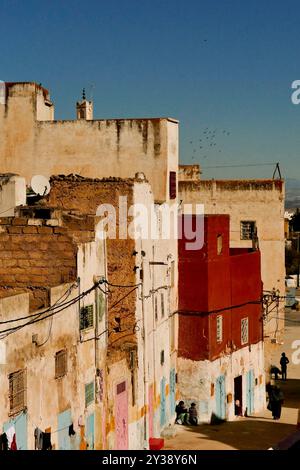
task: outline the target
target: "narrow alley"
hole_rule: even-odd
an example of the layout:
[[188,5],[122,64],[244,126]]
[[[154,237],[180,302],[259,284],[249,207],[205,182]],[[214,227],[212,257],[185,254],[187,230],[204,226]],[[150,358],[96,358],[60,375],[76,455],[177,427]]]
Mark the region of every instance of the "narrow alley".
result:
[[172,450],[178,449],[187,450],[265,450],[275,446],[282,440],[297,430],[298,408],[300,408],[300,364],[292,363],[292,356],[295,351],[292,347],[294,341],[300,339],[300,312],[292,309],[286,309],[285,316],[285,330],[284,343],[272,351],[272,364],[279,365],[281,353],[285,352],[290,361],[288,368],[288,378],[286,382],[280,380],[276,381],[284,393],[284,402],[280,421],[273,421],[270,411],[266,410],[262,413],[256,414],[250,417],[243,417],[237,418],[233,421],[215,425],[204,424],[197,426],[184,426],[176,425],[177,436],[165,440],[165,450]]

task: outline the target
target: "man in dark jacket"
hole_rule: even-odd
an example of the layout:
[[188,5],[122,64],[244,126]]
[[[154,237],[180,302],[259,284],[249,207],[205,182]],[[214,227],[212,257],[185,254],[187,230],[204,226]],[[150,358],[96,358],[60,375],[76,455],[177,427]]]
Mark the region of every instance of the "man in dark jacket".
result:
[[289,363],[289,359],[286,356],[284,352],[283,352],[281,356],[280,362],[281,368],[282,380],[287,380],[287,364]]

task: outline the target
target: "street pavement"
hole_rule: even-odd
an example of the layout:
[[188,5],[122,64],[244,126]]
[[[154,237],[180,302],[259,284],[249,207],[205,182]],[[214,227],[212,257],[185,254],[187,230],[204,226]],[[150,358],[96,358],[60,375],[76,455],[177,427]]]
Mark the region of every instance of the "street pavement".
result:
[[298,408],[300,408],[300,364],[292,363],[293,354],[297,350],[292,348],[293,342],[299,339],[299,361],[300,359],[300,311],[286,309],[285,318],[286,316],[284,343],[270,349],[271,363],[279,366],[281,353],[285,352],[290,361],[288,368],[288,381],[277,380],[277,384],[281,387],[284,394],[284,403],[280,420],[275,422],[272,418],[271,412],[267,410],[259,414],[248,417],[239,417],[234,421],[216,425],[183,426],[176,425],[177,436],[165,440],[165,450],[265,450],[275,446],[282,440],[295,432],[298,419]]

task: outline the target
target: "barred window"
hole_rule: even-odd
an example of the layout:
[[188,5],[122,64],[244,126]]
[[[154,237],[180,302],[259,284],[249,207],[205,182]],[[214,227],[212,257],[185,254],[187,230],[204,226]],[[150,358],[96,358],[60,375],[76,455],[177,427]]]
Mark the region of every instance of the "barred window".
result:
[[249,337],[248,318],[243,318],[241,321],[241,344],[246,344],[248,343]]
[[256,230],[256,222],[254,221],[241,221],[240,224],[240,236],[241,240],[252,240],[254,237]]
[[94,319],[93,310],[94,310],[93,305],[87,305],[89,306],[81,307],[80,312],[80,330],[82,330],[93,327],[94,323]]
[[218,315],[216,318],[216,339],[218,343],[221,343],[223,338],[223,319],[222,315]]
[[94,382],[92,382],[85,385],[85,407],[86,407],[94,401]]
[[67,372],[67,352],[66,350],[62,350],[58,352],[57,352],[55,356],[55,378],[59,378],[64,376]]
[[20,412],[26,408],[26,370],[20,370],[10,374],[9,377],[9,394],[10,410],[10,414],[14,414]]

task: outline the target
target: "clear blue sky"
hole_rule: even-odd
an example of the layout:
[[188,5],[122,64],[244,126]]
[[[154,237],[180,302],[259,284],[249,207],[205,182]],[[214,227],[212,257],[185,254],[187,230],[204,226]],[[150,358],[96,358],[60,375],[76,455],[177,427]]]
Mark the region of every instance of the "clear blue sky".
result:
[[[75,117],[75,102],[80,97],[82,86],[93,95],[96,118],[171,116],[180,120],[180,156],[183,163],[199,163],[203,166],[280,161],[285,176],[300,178],[299,154],[300,144],[300,105],[296,106],[291,103],[291,82],[300,78],[300,3],[296,1],[246,0],[153,0],[149,1],[135,0],[47,0],[0,0],[0,35],[1,45],[0,78],[5,81],[35,81],[49,88],[56,107],[56,119],[69,119]],[[272,167],[242,168],[205,170],[206,177],[263,177],[272,175]]]

